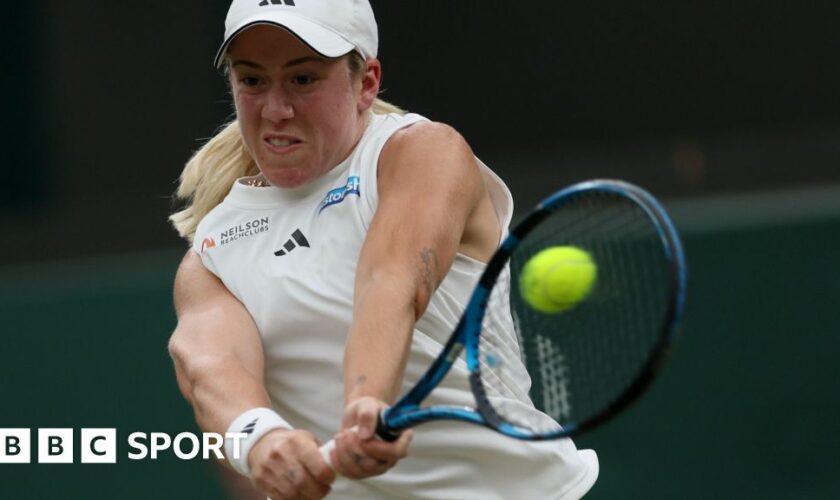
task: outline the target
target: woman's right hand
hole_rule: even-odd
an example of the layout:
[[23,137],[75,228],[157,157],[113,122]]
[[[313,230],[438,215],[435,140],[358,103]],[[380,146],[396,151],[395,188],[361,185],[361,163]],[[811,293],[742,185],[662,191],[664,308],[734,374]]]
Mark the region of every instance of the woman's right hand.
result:
[[312,433],[300,430],[277,429],[265,435],[253,446],[248,457],[252,483],[259,491],[269,496],[272,500],[301,499],[320,499],[330,493],[335,474],[332,469],[323,459],[319,449],[319,443]]

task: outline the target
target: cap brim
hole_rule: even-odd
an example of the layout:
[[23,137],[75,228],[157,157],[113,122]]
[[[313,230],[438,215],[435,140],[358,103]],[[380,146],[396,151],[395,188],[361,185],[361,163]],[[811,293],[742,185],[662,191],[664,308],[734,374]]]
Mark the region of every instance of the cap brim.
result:
[[354,50],[355,46],[340,35],[328,28],[300,16],[285,12],[275,12],[268,14],[262,13],[243,20],[226,38],[217,52],[214,61],[214,67],[219,67],[232,40],[238,35],[249,28],[258,25],[271,25],[287,30],[319,54],[326,57],[340,57]]

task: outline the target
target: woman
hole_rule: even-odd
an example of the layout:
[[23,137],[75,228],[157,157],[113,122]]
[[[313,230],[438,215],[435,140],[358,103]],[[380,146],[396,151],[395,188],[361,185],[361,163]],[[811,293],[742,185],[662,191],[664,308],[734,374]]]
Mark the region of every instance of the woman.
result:
[[[178,194],[190,204],[171,218],[180,233],[194,243],[178,270],[174,291],[179,322],[170,344],[180,388],[194,408],[199,426],[208,431],[245,433],[237,451],[233,439],[225,447],[230,466],[250,478],[257,489],[273,498],[321,498],[333,490],[338,498],[574,498],[586,493],[598,474],[594,454],[579,454],[570,440],[544,444],[518,442],[474,426],[453,423],[424,425],[389,444],[372,437],[377,414],[420,377],[452,330],[484,265],[499,243],[513,207],[505,184],[479,162],[458,132],[377,100],[382,68],[377,58],[377,26],[368,1],[297,0],[281,2],[234,0],[227,17],[225,39],[216,60],[230,80],[237,118],[195,154],[184,170]],[[471,399],[464,365],[458,365],[434,395],[437,403],[468,405]],[[506,397],[527,401],[528,377],[521,368]],[[334,436],[337,444],[331,458],[339,479],[319,455],[318,445]]]

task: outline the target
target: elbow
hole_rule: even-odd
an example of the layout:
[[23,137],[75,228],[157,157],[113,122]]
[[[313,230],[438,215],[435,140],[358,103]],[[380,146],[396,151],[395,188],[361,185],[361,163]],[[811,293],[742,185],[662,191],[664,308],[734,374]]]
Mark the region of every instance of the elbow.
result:
[[195,396],[205,392],[210,387],[214,386],[220,373],[230,372],[232,368],[238,369],[243,367],[241,361],[231,354],[219,352],[190,340],[180,337],[177,328],[168,345],[168,350],[173,361],[179,389],[187,401],[194,406],[198,402]]
[[194,383],[189,374],[187,360],[189,359],[188,350],[184,343],[177,338],[177,330],[168,343],[168,351],[173,361],[177,384],[180,391],[184,398],[191,404],[193,404],[193,389]]
[[184,343],[180,338],[177,329],[170,339],[167,347],[169,354],[175,366],[176,370],[182,369],[184,367],[184,363],[188,356],[187,352],[188,350]]
[[421,288],[416,291],[412,305],[414,310],[414,319],[416,323],[423,315],[428,307],[432,297],[434,290],[430,290],[425,288]]
[[414,286],[414,298],[413,302],[415,318],[416,322],[425,312],[442,278],[442,272],[440,260],[435,249],[431,246],[427,246],[422,249],[419,256],[421,265]]

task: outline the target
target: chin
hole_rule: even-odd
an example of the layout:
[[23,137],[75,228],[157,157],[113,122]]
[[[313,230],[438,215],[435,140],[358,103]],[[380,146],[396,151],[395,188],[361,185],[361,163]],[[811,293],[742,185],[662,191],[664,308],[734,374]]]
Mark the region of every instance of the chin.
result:
[[264,171],[263,174],[273,186],[283,188],[294,188],[303,185],[312,180],[311,176],[299,169],[292,169],[290,170],[286,170]]

